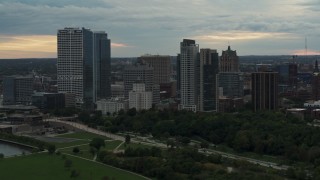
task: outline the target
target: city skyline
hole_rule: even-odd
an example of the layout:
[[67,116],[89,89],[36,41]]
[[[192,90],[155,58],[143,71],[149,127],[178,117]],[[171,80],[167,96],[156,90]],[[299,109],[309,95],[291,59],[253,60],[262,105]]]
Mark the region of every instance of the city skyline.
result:
[[111,57],[136,57],[146,54],[176,55],[179,51],[179,42],[184,38],[196,40],[200,47],[216,49],[220,52],[230,44],[232,49],[236,49],[239,55],[290,55],[294,54],[305,55],[305,39],[307,37],[308,55],[320,54],[320,48],[317,43],[320,39],[320,23],[317,18],[320,7],[320,2],[313,0],[282,0],[275,2],[246,0],[239,2],[234,0],[226,2],[215,0],[206,0],[188,1],[184,0],[168,1],[151,0],[146,2],[141,0],[132,1],[126,0],[113,1],[105,0],[81,1],[71,0],[67,1],[63,0],[54,1],[34,0],[27,1],[17,0],[1,0],[0,5],[1,14],[0,19],[2,26],[0,30],[0,58],[37,58],[56,57],[57,30],[66,27],[83,27],[107,32],[111,41]]

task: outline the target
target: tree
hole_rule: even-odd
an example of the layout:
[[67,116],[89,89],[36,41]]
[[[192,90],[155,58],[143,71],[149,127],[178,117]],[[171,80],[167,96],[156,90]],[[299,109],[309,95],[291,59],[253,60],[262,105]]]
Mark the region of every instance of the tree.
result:
[[129,144],[131,140],[130,134],[129,136],[128,133],[125,137],[125,140],[126,144]]
[[49,154],[53,154],[54,153],[56,149],[55,145],[48,145],[48,150]]
[[77,154],[78,152],[79,154],[80,150],[78,147],[74,147],[73,149],[73,153]]
[[137,108],[132,108],[127,111],[127,115],[131,116],[132,117],[136,115],[137,114],[136,109]]
[[95,148],[99,151],[102,146],[104,147],[105,145],[104,139],[100,138],[93,138],[89,145],[90,145],[90,146]]
[[4,158],[4,154],[2,153],[0,153],[0,159],[3,159]]
[[70,177],[73,178],[75,178],[79,176],[81,174],[76,170],[72,170],[71,173]]
[[208,142],[203,141],[200,143],[200,147],[203,148],[208,148],[209,146]]
[[72,166],[72,161],[68,159],[66,159],[64,163],[64,167],[69,168]]

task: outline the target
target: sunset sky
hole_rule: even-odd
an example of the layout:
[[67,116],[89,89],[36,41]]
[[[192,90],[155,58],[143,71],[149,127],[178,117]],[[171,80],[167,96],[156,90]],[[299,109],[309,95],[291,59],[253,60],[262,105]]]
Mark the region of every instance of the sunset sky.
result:
[[84,27],[99,31],[106,31],[112,43],[112,57],[124,57],[139,56],[143,54],[152,54],[175,55],[179,52],[179,42],[184,38],[195,39],[201,48],[208,48],[217,49],[220,53],[230,44],[232,49],[236,49],[239,55],[270,55],[305,54],[305,38],[307,38],[308,54],[320,54],[320,0],[281,0],[275,1],[265,0],[161,0],[0,0],[0,58],[25,58],[56,57],[56,30],[66,27]]

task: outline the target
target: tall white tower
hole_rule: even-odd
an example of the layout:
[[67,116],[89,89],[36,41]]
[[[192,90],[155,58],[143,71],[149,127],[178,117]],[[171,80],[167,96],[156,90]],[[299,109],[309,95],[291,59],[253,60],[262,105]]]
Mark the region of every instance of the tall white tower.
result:
[[58,58],[57,63],[57,76],[58,92],[64,92],[71,93],[75,95],[76,105],[78,107],[93,107],[94,90],[93,85],[93,33],[89,29],[81,28],[66,28],[58,30],[57,36],[57,54]]
[[198,108],[199,82],[199,45],[195,44],[195,40],[184,39],[180,44],[180,53],[179,57],[180,65],[180,86],[181,102],[179,106],[179,109],[183,109],[190,110],[195,112]]

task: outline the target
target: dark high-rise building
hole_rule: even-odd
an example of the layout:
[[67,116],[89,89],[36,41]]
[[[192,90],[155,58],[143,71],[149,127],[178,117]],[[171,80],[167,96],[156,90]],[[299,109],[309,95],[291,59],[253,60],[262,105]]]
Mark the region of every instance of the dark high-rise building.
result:
[[65,106],[65,95],[62,93],[39,93],[39,92],[32,95],[32,104],[42,110],[53,110],[66,107]]
[[177,90],[176,94],[177,92],[177,97],[180,98],[180,88],[181,90],[180,86],[181,84],[180,69],[180,59],[181,57],[179,53],[177,56],[177,59],[176,69],[177,77]]
[[316,59],[314,70],[314,74],[313,72],[311,83],[312,83],[312,99],[316,101],[319,100],[320,100],[320,90],[319,92],[320,86],[320,74],[318,66],[318,63]]
[[244,85],[243,74],[239,72],[220,72],[217,76],[218,79],[219,93],[222,96],[230,98],[242,98],[244,94]]
[[200,111],[217,111],[218,107],[218,92],[217,88],[218,84],[217,80],[217,76],[219,69],[219,59],[218,54],[216,50],[206,49],[200,49]]
[[252,97],[253,109],[254,111],[265,110],[276,110],[278,107],[278,73],[276,72],[256,72],[252,73]]
[[227,47],[229,48],[225,51],[222,51],[222,54],[220,58],[220,72],[239,72],[239,58],[235,50],[231,50],[230,46]]
[[94,32],[93,36],[94,60],[94,83],[96,99],[94,100],[102,99],[106,99],[111,97],[111,62],[110,39],[108,39],[108,37],[107,33],[103,32]]
[[286,85],[288,90],[293,90],[297,85],[297,64],[284,64],[282,65],[277,66],[277,71],[279,74],[279,84],[283,86]]
[[3,104],[6,105],[22,104],[27,105],[31,103],[31,99],[33,92],[33,77],[29,76],[9,76],[4,78],[3,83]]
[[195,40],[184,39],[180,44],[180,59],[179,57],[180,63],[180,95],[181,103],[180,101],[179,109],[184,109],[192,111],[196,111],[199,109],[198,105],[199,87],[200,83],[199,82],[200,79],[199,74],[199,45],[195,43]]

